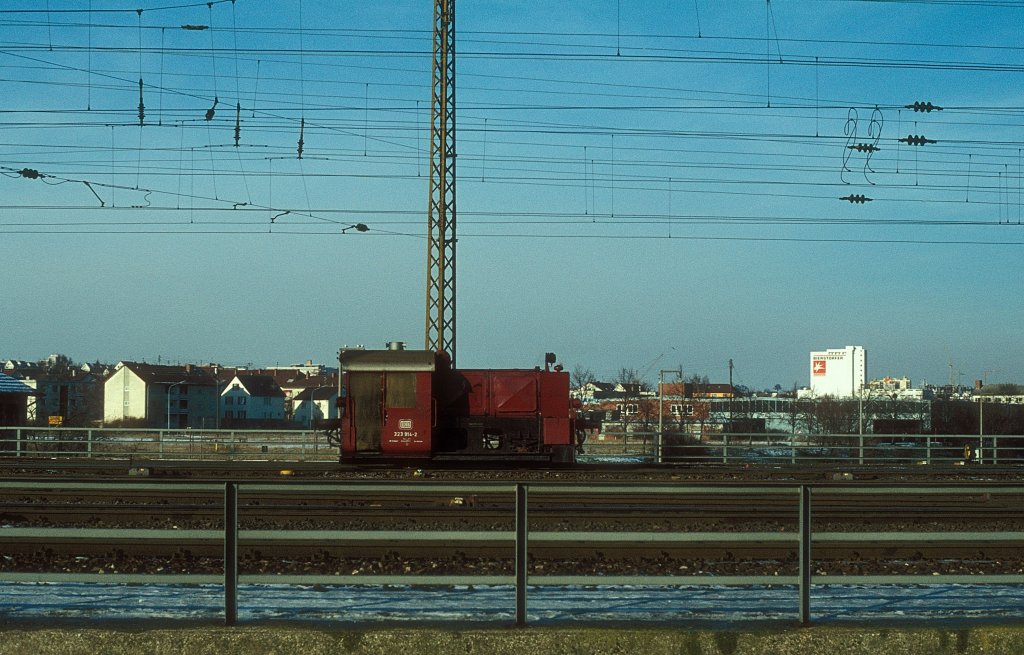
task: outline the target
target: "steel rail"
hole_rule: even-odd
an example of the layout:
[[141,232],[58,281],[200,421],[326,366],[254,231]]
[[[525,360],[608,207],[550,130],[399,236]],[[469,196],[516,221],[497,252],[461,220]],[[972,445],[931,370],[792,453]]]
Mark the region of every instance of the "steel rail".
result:
[[[980,544],[1009,543],[1014,549],[1024,536],[1021,531],[973,531],[950,535],[928,532],[814,532],[811,528],[811,490],[828,495],[837,491],[832,486],[793,485],[782,493],[794,492],[800,498],[800,531],[794,532],[750,533],[669,532],[613,534],[605,537],[603,532],[528,532],[526,488],[536,495],[571,493],[562,485],[534,485],[499,483],[482,486],[487,490],[503,489],[516,495],[517,517],[515,534],[505,530],[485,533],[485,542],[502,543],[510,550],[514,543],[517,553],[527,553],[527,535],[534,546],[549,543],[567,546],[571,553],[582,543],[637,545],[647,543],[663,546],[705,538],[741,544],[758,544],[757,540],[799,548],[801,554],[797,576],[663,576],[613,576],[531,575],[523,566],[514,577],[517,590],[517,621],[525,621],[525,603],[519,604],[520,593],[528,586],[543,584],[580,584],[637,583],[692,585],[701,580],[713,585],[740,584],[783,584],[795,582],[801,596],[800,620],[810,621],[809,588],[814,584],[854,584],[865,581],[882,584],[1017,583],[1024,577],[1018,574],[994,575],[987,574],[895,575],[813,575],[812,543],[820,545],[813,553],[820,558],[822,546],[845,542],[889,548],[911,541],[916,548],[931,544]],[[181,530],[139,531],[178,545],[189,538],[225,544],[225,562],[237,561],[239,542],[246,544],[247,538],[275,537],[276,542],[322,544],[324,538],[343,535],[350,538],[354,531],[299,531],[290,538],[276,531],[239,531],[230,489],[245,490],[247,485],[230,482],[219,488],[224,489],[225,530]],[[474,580],[466,584],[481,584],[483,579],[507,581],[506,576],[396,576],[318,576],[338,584],[360,579],[365,584],[415,584],[427,577],[432,584],[453,585],[455,580]],[[594,493],[622,494],[651,493],[713,493],[710,487],[659,485],[608,485],[583,485]],[[226,569],[222,583],[232,591],[226,593],[225,620],[230,623],[237,612],[235,590],[238,583],[253,580],[308,580],[312,578],[236,574]],[[932,493],[957,494],[1024,493],[1024,485],[968,485],[930,487]],[[0,528],[0,536],[29,539],[33,530],[52,538],[66,528]],[[134,538],[137,534],[117,529],[95,529],[79,533],[85,538],[95,538],[110,546],[114,531],[122,538]],[[348,489],[374,489],[373,485],[343,484],[339,485],[294,485],[293,489],[315,490],[326,488],[335,493]],[[892,485],[873,488],[873,494],[922,492],[920,485]],[[460,533],[440,532],[431,540],[449,550]],[[421,494],[429,485],[398,483],[384,487]],[[114,581],[117,574],[70,574],[86,576],[80,579]],[[743,487],[746,494],[757,494],[767,489],[778,494],[780,487]],[[379,531],[354,532],[368,543],[382,535]],[[154,579],[210,580],[211,576],[168,576]],[[719,493],[735,494],[736,489],[725,485],[716,487]],[[146,482],[123,486],[124,490],[148,488]],[[465,494],[467,485],[441,486],[437,489],[453,488]],[[167,490],[186,488],[179,485],[160,483]],[[12,574],[0,574],[0,580],[10,580]],[[214,485],[199,485],[205,492]],[[47,483],[39,483],[36,488],[47,488]],[[409,539],[411,534],[403,532],[402,539]],[[67,573],[55,579],[68,580]],[[28,574],[40,580],[39,574]]]

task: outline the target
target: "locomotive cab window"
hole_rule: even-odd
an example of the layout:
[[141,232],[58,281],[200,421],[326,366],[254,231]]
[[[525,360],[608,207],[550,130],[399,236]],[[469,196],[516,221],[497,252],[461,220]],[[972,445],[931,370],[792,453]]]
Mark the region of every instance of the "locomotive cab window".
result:
[[416,373],[410,372],[388,372],[386,379],[386,406],[394,408],[417,408],[416,379]]

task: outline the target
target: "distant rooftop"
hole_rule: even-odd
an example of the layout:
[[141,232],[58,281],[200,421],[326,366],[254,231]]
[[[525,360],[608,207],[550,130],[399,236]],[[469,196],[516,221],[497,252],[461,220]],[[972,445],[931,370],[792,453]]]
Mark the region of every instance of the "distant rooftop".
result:
[[6,374],[0,373],[0,394],[11,394],[34,395],[36,394],[35,390],[16,379]]

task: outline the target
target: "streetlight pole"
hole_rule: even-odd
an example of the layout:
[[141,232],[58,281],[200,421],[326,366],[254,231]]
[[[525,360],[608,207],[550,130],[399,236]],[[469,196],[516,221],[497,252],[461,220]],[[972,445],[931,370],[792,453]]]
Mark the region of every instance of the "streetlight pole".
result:
[[664,394],[664,371],[659,371],[659,405],[658,430],[655,448],[655,460],[659,465],[662,461],[663,427],[664,410],[663,406]]
[[984,428],[983,424],[984,420],[984,415],[983,411],[984,405],[984,399],[979,396],[978,404],[979,408],[979,422],[978,427],[979,437],[977,457],[977,463],[980,464],[983,462]]
[[166,395],[166,428],[170,431],[171,425],[170,402],[171,390],[172,388],[180,386],[186,382],[184,381],[180,381],[168,385]]
[[729,425],[728,433],[735,432],[733,421],[733,400],[735,393],[733,383],[733,361],[730,357],[728,361],[729,375],[729,399],[728,403]]
[[219,375],[219,367],[214,366],[213,369],[214,384],[216,397],[215,402],[215,429],[220,430],[220,410],[221,412],[220,401],[221,395]]

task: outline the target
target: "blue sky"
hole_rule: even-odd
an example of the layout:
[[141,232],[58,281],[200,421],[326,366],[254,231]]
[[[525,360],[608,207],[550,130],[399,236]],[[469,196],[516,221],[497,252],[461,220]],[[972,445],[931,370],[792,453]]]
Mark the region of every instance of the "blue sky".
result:
[[[806,385],[809,351],[851,345],[867,347],[869,377],[909,375],[915,382],[946,382],[952,365],[962,380],[1024,381],[1021,166],[1024,146],[1024,3],[808,1],[516,3],[484,0],[457,4],[458,174],[458,361],[464,367],[531,367],[549,350],[608,379],[625,366],[656,376],[663,367],[724,381],[732,358],[737,382],[755,387]],[[8,2],[0,13],[0,223],[4,269],[0,356],[33,359],[61,351],[78,360],[218,361],[225,364],[285,364],[309,359],[330,363],[341,344],[423,343],[432,2],[369,3],[303,2],[136,3],[48,1],[49,14],[39,2]],[[904,108],[918,100],[945,108],[928,114]],[[920,147],[898,141],[910,134],[937,141]],[[873,199],[861,205],[838,199],[853,194]],[[875,144],[870,160],[855,144]],[[139,77],[145,116],[139,126]],[[341,230],[361,221],[367,233]]]

